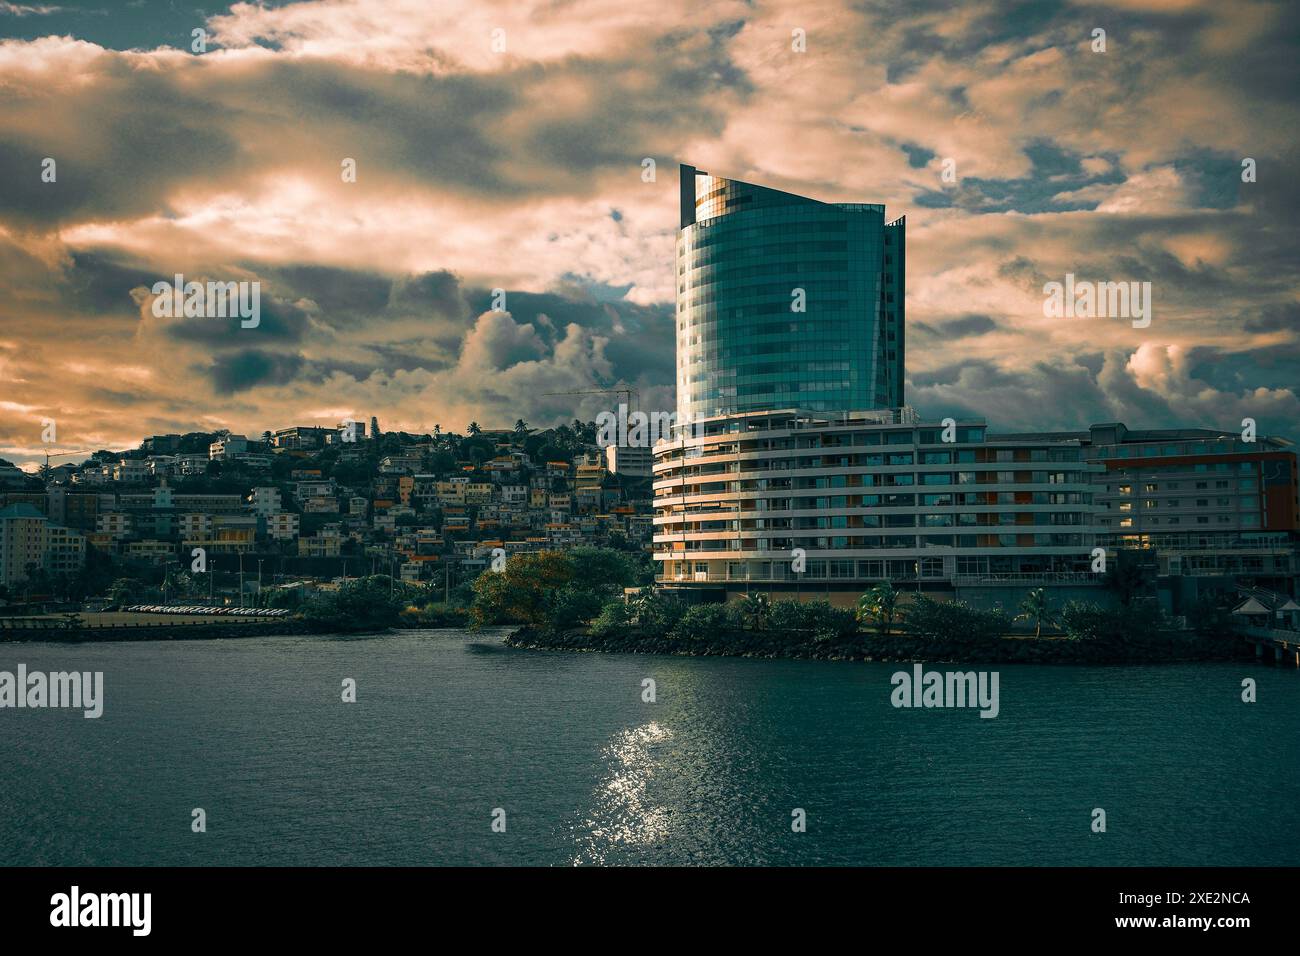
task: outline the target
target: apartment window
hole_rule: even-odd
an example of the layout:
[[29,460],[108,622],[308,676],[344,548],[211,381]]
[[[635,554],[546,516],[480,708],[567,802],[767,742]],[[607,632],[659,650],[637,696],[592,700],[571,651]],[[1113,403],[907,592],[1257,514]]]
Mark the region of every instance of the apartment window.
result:
[[1144,487],[1146,492],[1150,493],[1158,491],[1159,487],[1157,483],[1146,483]]
[[1119,493],[1125,495],[1131,494],[1132,490],[1131,485],[1125,484],[1119,486]]

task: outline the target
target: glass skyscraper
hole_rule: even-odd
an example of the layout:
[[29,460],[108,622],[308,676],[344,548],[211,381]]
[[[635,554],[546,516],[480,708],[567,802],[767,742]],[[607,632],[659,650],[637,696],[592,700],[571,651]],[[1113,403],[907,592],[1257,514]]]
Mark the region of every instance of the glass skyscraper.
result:
[[883,204],[829,203],[704,173],[689,165],[680,166],[681,227],[677,245],[677,411],[679,421],[748,412],[795,408],[826,412],[896,408],[903,406],[905,219],[887,223]]

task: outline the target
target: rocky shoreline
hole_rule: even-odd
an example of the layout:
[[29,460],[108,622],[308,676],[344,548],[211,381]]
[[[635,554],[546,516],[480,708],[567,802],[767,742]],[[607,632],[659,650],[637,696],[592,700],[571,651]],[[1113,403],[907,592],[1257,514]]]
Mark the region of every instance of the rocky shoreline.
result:
[[729,656],[753,658],[892,662],[1089,664],[1118,663],[1124,664],[1245,660],[1253,656],[1249,644],[1229,634],[1212,637],[1191,633],[1138,638],[1121,643],[1076,640],[1062,637],[1007,636],[977,641],[939,640],[904,634],[884,635],[861,633],[849,638],[819,639],[811,634],[783,634],[761,631],[734,631],[703,639],[684,640],[661,634],[645,634],[632,630],[597,638],[582,627],[554,633],[523,626],[506,637],[505,644],[517,648],[618,653],[662,654],[684,656]]

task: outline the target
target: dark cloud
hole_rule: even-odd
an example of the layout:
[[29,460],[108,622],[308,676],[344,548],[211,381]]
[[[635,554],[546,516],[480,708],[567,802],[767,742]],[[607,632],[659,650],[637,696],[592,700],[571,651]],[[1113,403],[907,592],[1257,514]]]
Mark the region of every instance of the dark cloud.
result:
[[1242,326],[1245,331],[1255,333],[1289,332],[1300,333],[1300,303],[1280,303],[1267,305],[1257,310],[1257,314],[1246,318]]
[[302,357],[295,354],[281,354],[250,350],[217,357],[208,368],[203,370],[209,377],[216,392],[224,395],[248,390],[259,385],[284,383],[296,376],[304,365]]
[[[260,294],[260,318],[258,326],[244,328],[240,317],[230,318],[185,317],[157,320],[165,322],[164,333],[171,340],[212,350],[246,349],[253,345],[264,346],[269,343],[276,343],[283,346],[304,341],[311,323],[311,318],[301,306],[269,294],[264,287]],[[185,280],[205,282],[214,277],[187,276]]]
[[[17,224],[52,226],[88,220],[119,220],[168,211],[166,197],[188,182],[228,180],[247,171],[248,155],[227,114],[219,111],[211,99],[186,89],[202,67],[198,64],[163,71],[139,70],[113,55],[99,59],[96,82],[70,90],[32,84],[7,85],[5,107],[0,112],[0,139],[7,145],[0,152],[0,216]],[[55,159],[56,181],[42,182],[43,159]]]

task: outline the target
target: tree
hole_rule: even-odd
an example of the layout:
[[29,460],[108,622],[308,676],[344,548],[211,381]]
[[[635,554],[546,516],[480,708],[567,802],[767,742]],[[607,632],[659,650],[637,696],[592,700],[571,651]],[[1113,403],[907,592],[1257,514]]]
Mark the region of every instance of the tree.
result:
[[507,561],[502,572],[484,571],[473,582],[474,595],[473,616],[479,624],[520,623],[540,627],[546,623],[546,600],[550,592],[559,590],[574,579],[574,562],[570,556],[559,552],[545,551],[515,555]]
[[579,626],[588,622],[601,613],[605,602],[601,594],[578,585],[569,584],[559,590],[548,592],[544,603],[548,627],[555,630],[562,630]]
[[530,430],[526,421],[521,418],[517,420],[514,426],[514,433],[516,438],[521,441],[526,438]]
[[627,554],[614,549],[590,547],[576,547],[567,552],[574,565],[574,579],[590,590],[609,590],[621,593],[622,588],[636,586],[639,570]]
[[479,462],[492,458],[496,452],[495,444],[485,437],[475,436],[463,441],[458,449],[458,453],[461,457]]
[[110,602],[114,604],[131,604],[136,603],[135,597],[137,592],[137,582],[128,578],[117,578],[108,588],[108,597]]
[[600,638],[618,636],[630,629],[635,623],[635,613],[631,604],[622,600],[614,600],[606,603],[602,608],[599,614],[591,623],[590,632],[593,636]]
[[472,421],[468,426],[467,431],[470,436],[476,436],[481,433],[481,429],[479,425],[476,421]]
[[1138,597],[1147,592],[1148,588],[1147,575],[1137,562],[1126,558],[1121,552],[1111,564],[1103,579],[1104,586],[1114,594],[1121,606],[1130,607]]
[[304,608],[304,617],[314,625],[323,629],[338,631],[364,631],[385,629],[396,625],[406,605],[408,585],[397,585],[386,574],[353,579],[333,593],[323,593],[311,599]]
[[900,593],[894,589],[890,582],[882,582],[863,594],[858,603],[859,615],[864,621],[877,623],[880,635],[886,634],[892,626],[895,620]]
[[661,592],[655,591],[652,587],[644,586],[628,603],[632,621],[639,627],[652,633],[664,633],[671,629],[686,611],[687,607],[680,599],[663,597]]
[[640,570],[627,554],[612,549],[580,547],[564,553],[552,551],[520,554],[510,557],[502,571],[485,571],[473,581],[473,617],[479,624],[520,623],[547,629],[563,629],[597,616],[606,601],[621,596],[622,588],[633,586]]
[[1033,621],[1035,625],[1035,638],[1040,637],[1043,622],[1053,623],[1049,603],[1045,589],[1037,588],[1028,592],[1018,607],[1021,613],[1016,616],[1016,620],[1024,620]]
[[974,608],[960,601],[937,601],[925,595],[918,595],[908,607],[907,628],[910,633],[922,639],[938,641],[982,642],[1000,638],[1010,626],[1010,618],[1001,610],[986,610]]
[[24,568],[27,587],[29,591],[41,596],[49,596],[53,590],[51,575],[44,566],[33,562],[28,562]]
[[689,608],[674,625],[669,636],[682,642],[705,642],[712,641],[724,636],[736,622],[736,612],[729,604],[697,604]]
[[744,620],[748,621],[751,628],[759,631],[765,626],[770,610],[770,603],[767,595],[760,593],[753,593],[746,596],[741,602],[741,609]]

